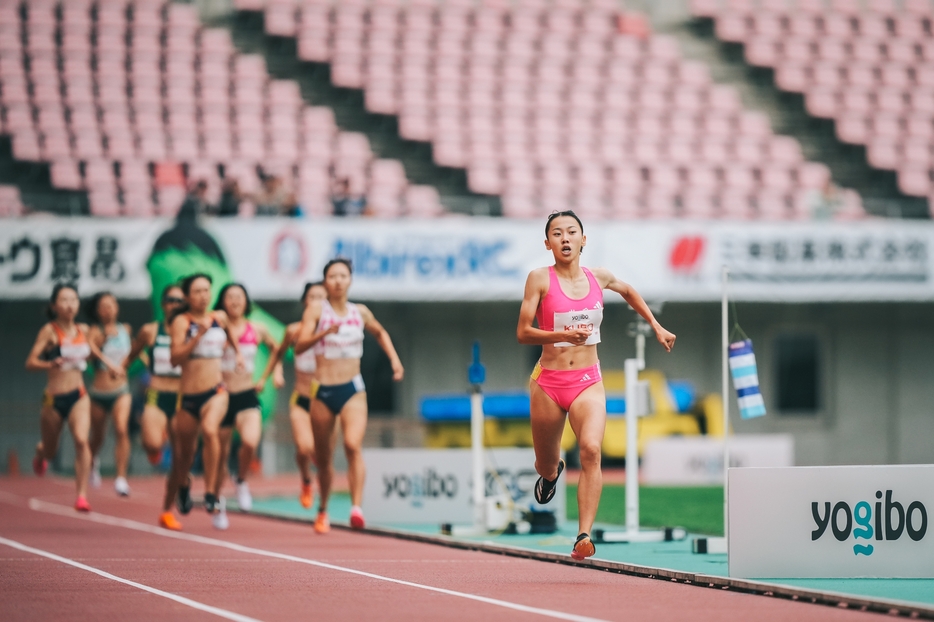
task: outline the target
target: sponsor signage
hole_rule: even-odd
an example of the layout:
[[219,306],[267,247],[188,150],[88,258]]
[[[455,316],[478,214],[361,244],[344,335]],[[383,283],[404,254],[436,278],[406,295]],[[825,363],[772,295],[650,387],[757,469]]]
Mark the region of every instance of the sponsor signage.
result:
[[[148,264],[156,240],[171,230],[168,239],[177,251],[217,245],[233,278],[246,284],[254,298],[265,300],[296,300],[305,281],[319,280],[324,263],[339,254],[354,261],[354,296],[362,300],[445,301],[520,300],[528,272],[553,261],[544,246],[543,223],[482,217],[427,220],[327,219],[314,220],[270,218],[202,220],[195,234],[166,219],[46,218],[5,219],[0,227],[0,298],[45,298],[55,282],[76,282],[82,295],[108,288],[119,296],[141,298],[149,296]],[[673,301],[715,301],[720,296],[720,265],[731,267],[731,296],[737,300],[797,302],[934,300],[930,249],[934,247],[934,222],[878,221],[862,223],[806,223],[584,222],[589,244],[581,259],[588,267],[605,266],[650,299]],[[619,296],[606,296],[607,303],[621,303]]]
[[[367,465],[367,476],[362,500],[369,519],[376,523],[407,524],[469,524],[472,520],[471,450],[467,449],[364,449],[364,459]],[[527,510],[534,501],[533,489],[538,476],[534,469],[534,452],[530,449],[486,449],[486,496],[507,495],[515,507]],[[559,523],[565,520],[566,496],[565,486],[559,484],[555,497],[545,508],[554,511]]]
[[934,465],[899,466],[805,467],[789,468],[730,468],[729,473],[729,569],[731,577],[752,578],[853,578],[857,577],[934,578],[934,535],[931,523],[934,506]]
[[[723,485],[723,439],[704,436],[690,437],[665,437],[653,439],[646,443],[640,473],[643,483],[651,485]],[[730,436],[730,467],[791,467],[794,463],[794,441],[791,434],[750,434]]]

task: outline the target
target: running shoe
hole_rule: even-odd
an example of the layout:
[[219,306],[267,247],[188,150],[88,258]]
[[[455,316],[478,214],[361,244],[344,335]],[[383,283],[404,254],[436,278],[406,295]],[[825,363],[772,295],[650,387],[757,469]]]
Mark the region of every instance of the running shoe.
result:
[[114,488],[116,492],[119,496],[126,497],[130,496],[130,488],[128,483],[125,477],[116,477],[114,484]]
[[301,487],[301,491],[299,499],[302,507],[307,509],[311,507],[313,502],[313,496],[312,483],[310,482],[308,483],[303,483]]
[[204,493],[203,503],[204,507],[208,514],[213,514],[219,512],[219,500],[218,496],[210,493]]
[[314,529],[316,533],[320,534],[324,534],[330,532],[330,524],[329,519],[327,513],[323,511],[319,511],[319,512],[314,523]]
[[542,504],[546,504],[552,500],[555,494],[557,482],[565,467],[565,460],[559,460],[557,476],[554,480],[547,480],[543,477],[539,477],[534,488],[534,497],[537,503]]
[[182,531],[182,525],[170,510],[161,514],[159,518],[159,526],[169,530],[178,531]]
[[365,522],[362,510],[359,506],[352,506],[350,513],[350,524],[353,529],[363,529],[365,526]]
[[162,449],[151,453],[147,452],[147,458],[149,463],[153,466],[157,466],[160,464],[162,457]]
[[252,497],[249,488],[248,483],[244,481],[236,484],[236,491],[238,507],[241,511],[248,512],[252,510]]
[[226,505],[225,498],[222,496],[216,500],[215,506],[217,509],[212,518],[212,524],[215,529],[223,531],[229,529],[229,520],[226,511]]
[[95,457],[92,461],[91,470],[89,477],[89,484],[91,487],[96,489],[101,487],[102,481],[100,470],[100,462],[99,458]]
[[86,498],[82,496],[78,496],[75,502],[74,509],[77,511],[86,513],[91,511],[91,508]]
[[583,560],[594,555],[595,553],[595,547],[588,533],[581,533],[577,538],[570,556],[576,560]]
[[181,514],[186,515],[191,511],[193,505],[190,494],[190,489],[191,485],[189,480],[188,486],[179,486],[176,501],[176,506]]
[[44,476],[47,470],[48,464],[47,460],[37,455],[33,458],[32,466],[35,474],[40,477]]

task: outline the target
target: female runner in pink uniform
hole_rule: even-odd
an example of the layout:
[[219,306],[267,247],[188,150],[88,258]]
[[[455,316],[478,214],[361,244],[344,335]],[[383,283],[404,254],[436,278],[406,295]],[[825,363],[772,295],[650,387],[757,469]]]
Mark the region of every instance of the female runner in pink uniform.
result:
[[[229,395],[228,411],[221,423],[220,434],[222,448],[218,470],[216,487],[219,492],[222,488],[234,429],[239,433],[241,443],[238,455],[238,471],[236,477],[236,491],[238,506],[241,511],[251,511],[252,499],[246,479],[261,438],[262,422],[259,400],[254,381],[255,363],[259,345],[264,344],[271,353],[277,349],[278,344],[264,325],[251,322],[247,319],[252,311],[252,303],[244,286],[238,283],[229,283],[222,288],[214,309],[224,311],[228,319],[227,331],[238,342],[243,365],[238,368],[236,352],[229,346],[225,349],[221,364],[224,383]],[[221,529],[226,522],[226,514],[222,505],[220,514],[221,520],[214,524]],[[281,365],[277,374],[281,377]]]
[[[581,221],[572,210],[552,213],[547,220],[545,247],[553,253],[556,265],[534,269],[528,276],[517,329],[519,344],[542,346],[542,355],[531,376],[531,423],[536,460],[535,467],[540,476],[535,487],[535,498],[540,503],[547,503],[553,498],[558,479],[566,464],[560,458],[560,444],[567,417],[577,438],[580,452],[581,472],[578,490],[579,534],[571,555],[578,560],[594,555],[595,548],[589,536],[596,514],[602,490],[601,451],[606,419],[606,401],[596,346],[600,341],[600,326],[603,315],[603,288],[616,292],[653,327],[659,342],[670,352],[676,337],[660,325],[638,292],[604,268],[596,268],[592,271],[580,266],[580,255],[586,242]],[[537,319],[538,329],[532,325]]]

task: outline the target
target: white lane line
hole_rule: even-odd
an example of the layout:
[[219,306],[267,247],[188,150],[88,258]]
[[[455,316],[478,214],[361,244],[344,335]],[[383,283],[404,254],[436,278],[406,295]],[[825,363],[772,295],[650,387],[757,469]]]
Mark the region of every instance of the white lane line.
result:
[[47,558],[97,575],[179,603],[200,611],[213,614],[219,617],[238,622],[260,622],[256,619],[212,606],[126,579],[62,556],[46,551],[34,548],[6,538],[0,537],[0,543],[9,547],[38,556]]
[[480,602],[508,609],[555,619],[566,620],[573,622],[606,622],[605,620],[547,609],[534,607],[497,599],[393,578],[306,558],[265,550],[207,537],[172,531],[131,520],[93,512],[86,514],[79,514],[69,507],[42,501],[34,498],[29,500],[29,507],[33,510],[130,529],[165,537],[219,547],[239,552],[285,560],[419,589]]

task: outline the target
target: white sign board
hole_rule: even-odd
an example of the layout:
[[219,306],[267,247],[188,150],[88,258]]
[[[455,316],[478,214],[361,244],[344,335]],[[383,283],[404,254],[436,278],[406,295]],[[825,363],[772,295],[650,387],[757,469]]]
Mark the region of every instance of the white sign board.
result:
[[[124,297],[147,298],[150,287],[148,266],[169,266],[171,253],[218,252],[232,279],[244,283],[255,300],[296,300],[305,282],[319,280],[324,263],[337,255],[352,259],[354,267],[353,297],[363,300],[438,301],[520,300],[528,271],[554,262],[544,245],[544,221],[456,217],[425,220],[238,218],[203,219],[199,224],[158,219],[42,218],[0,220],[0,298],[46,298],[55,282],[76,282],[82,295],[106,289]],[[855,300],[876,301],[934,301],[934,222],[876,220],[863,223],[596,222],[584,223],[589,242],[582,261],[589,267],[604,266],[637,288],[645,298],[672,301],[712,301],[720,299],[720,269],[725,263],[731,270],[731,296],[737,300],[791,302]],[[607,303],[622,303],[620,296],[606,295]]]
[[[467,449],[364,449],[364,457],[367,467],[367,476],[363,494],[363,502],[369,519],[375,523],[442,524],[440,523],[469,524],[473,521],[472,504],[471,451]],[[534,469],[534,452],[530,449],[490,449],[485,451],[486,461],[486,495],[491,496],[507,491],[517,508],[527,509],[534,503],[533,489],[538,476]],[[535,507],[554,511],[559,525],[566,519],[566,491],[563,481],[558,485],[554,499],[547,505]]]
[[[723,439],[705,436],[689,436],[685,437],[663,437],[647,441],[641,466],[641,480],[648,485],[723,485]],[[730,467],[794,467],[794,436],[787,434],[751,434],[730,436]]]
[[934,509],[934,465],[911,466],[868,466],[729,469],[729,571],[732,578],[848,578],[863,577],[908,578],[934,578],[934,527],[930,523]]

